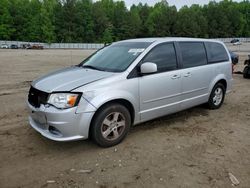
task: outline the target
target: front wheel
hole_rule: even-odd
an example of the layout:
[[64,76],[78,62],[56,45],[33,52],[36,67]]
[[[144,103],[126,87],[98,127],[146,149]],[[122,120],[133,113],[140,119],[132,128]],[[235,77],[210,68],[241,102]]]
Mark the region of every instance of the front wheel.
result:
[[100,109],[94,117],[91,127],[91,137],[99,146],[106,147],[110,147],[115,145],[121,142],[126,136],[129,131],[131,123],[131,117],[129,112],[127,108],[119,104],[108,104]]
[[210,97],[208,103],[208,107],[211,109],[216,109],[220,108],[224,101],[225,93],[226,90],[225,89],[224,85],[220,83],[217,83],[214,87],[210,95]]

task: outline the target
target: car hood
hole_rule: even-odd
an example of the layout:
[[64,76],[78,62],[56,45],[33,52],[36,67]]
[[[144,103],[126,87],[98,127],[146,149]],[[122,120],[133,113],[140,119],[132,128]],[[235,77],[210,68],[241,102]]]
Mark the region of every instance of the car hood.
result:
[[100,71],[75,66],[73,67],[65,68],[51,73],[42,77],[37,79],[38,80],[33,81],[31,85],[36,88],[43,91],[47,92],[64,91],[70,91],[78,87],[106,78],[111,76],[116,73]]

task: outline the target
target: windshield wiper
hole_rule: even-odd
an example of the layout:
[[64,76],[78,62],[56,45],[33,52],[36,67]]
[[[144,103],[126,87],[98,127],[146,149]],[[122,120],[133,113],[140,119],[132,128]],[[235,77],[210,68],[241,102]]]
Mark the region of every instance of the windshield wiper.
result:
[[91,65],[84,65],[81,67],[86,68],[93,69],[94,70],[98,70],[102,71],[103,70],[99,68]]

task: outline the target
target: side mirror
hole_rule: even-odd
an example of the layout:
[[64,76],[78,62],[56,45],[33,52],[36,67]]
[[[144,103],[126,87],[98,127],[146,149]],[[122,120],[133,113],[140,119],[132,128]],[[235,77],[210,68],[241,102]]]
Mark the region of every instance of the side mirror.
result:
[[140,67],[140,73],[143,74],[149,74],[157,72],[157,65],[154,63],[150,62],[147,62],[143,63]]

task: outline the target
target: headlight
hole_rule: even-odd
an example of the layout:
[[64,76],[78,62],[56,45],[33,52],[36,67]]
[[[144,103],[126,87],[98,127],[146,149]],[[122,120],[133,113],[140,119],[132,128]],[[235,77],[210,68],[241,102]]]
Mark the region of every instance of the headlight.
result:
[[77,105],[81,96],[81,94],[79,93],[54,93],[50,94],[50,95],[47,103],[52,105],[56,107],[57,108],[64,109],[73,107]]

